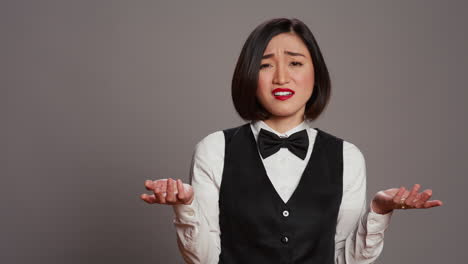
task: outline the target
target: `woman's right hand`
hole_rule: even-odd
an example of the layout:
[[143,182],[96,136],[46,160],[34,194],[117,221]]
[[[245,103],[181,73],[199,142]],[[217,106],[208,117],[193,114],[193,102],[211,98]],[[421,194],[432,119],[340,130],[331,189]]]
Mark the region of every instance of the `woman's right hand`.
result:
[[190,205],[194,198],[194,192],[192,186],[188,184],[185,184],[179,179],[176,181],[171,178],[167,179],[160,179],[155,181],[149,180],[145,180],[145,186],[147,190],[153,191],[153,194],[142,194],[140,198],[151,205],[155,203],[173,205],[181,204]]

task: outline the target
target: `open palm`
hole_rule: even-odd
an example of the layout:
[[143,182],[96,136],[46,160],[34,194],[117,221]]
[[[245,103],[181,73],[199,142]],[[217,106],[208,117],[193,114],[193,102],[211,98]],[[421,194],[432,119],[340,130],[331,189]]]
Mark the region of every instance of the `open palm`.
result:
[[415,184],[410,192],[403,186],[399,188],[393,188],[377,192],[373,199],[372,203],[372,207],[374,211],[378,213],[383,214],[387,213],[395,209],[424,209],[439,206],[443,204],[441,200],[428,200],[432,195],[432,189],[427,189],[420,193],[418,192],[420,188],[420,184]]

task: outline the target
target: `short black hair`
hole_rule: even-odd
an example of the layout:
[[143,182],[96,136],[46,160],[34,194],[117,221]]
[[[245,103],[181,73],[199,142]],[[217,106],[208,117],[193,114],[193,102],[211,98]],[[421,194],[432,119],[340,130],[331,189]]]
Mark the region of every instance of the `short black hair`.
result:
[[322,113],[326,106],[331,95],[331,83],[329,73],[318,45],[311,31],[303,22],[296,18],[276,18],[265,21],[255,28],[248,37],[242,49],[235,68],[231,86],[232,97],[236,111],[245,120],[267,120],[271,115],[260,103],[256,97],[258,79],[258,75],[263,54],[270,40],[275,36],[282,33],[293,33],[300,37],[309,50],[314,68],[315,79],[313,92],[306,104],[305,113],[305,119],[312,121],[316,119]]

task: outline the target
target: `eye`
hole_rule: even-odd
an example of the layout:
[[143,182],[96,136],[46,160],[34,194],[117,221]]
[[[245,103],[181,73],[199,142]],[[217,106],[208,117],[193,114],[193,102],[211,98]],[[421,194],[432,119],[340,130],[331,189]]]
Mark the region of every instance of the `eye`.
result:
[[[291,62],[292,66],[297,67],[295,66],[300,66],[304,65],[300,62],[295,61]],[[260,67],[260,69],[266,68],[272,65],[268,64],[261,64]]]
[[292,66],[302,66],[303,64],[299,62],[294,61],[290,63],[294,65]]

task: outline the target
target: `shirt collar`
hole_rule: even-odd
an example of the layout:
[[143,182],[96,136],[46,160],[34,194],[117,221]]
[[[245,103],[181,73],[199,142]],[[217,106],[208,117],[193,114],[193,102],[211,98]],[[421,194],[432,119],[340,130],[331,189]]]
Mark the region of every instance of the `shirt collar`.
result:
[[274,133],[280,137],[288,137],[292,134],[305,129],[309,135],[309,126],[305,120],[301,123],[295,127],[289,130],[284,133],[280,133],[276,131],[269,126],[263,121],[261,120],[257,120],[259,121],[252,121],[251,124],[253,135],[254,133],[255,140],[257,140],[260,129],[264,129]]

